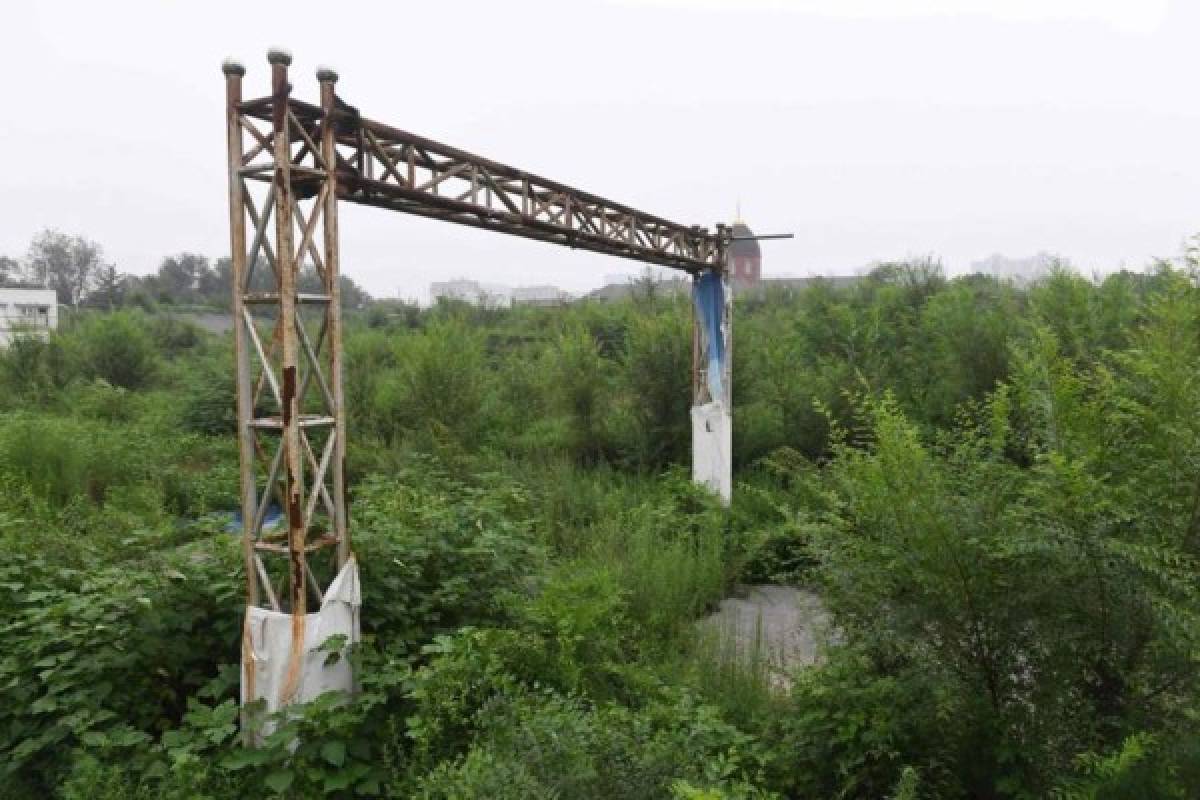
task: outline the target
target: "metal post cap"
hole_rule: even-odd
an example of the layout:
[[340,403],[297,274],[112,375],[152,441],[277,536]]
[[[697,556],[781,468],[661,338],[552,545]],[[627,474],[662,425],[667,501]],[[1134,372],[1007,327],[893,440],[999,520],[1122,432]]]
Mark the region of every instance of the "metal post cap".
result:
[[290,52],[283,48],[274,47],[268,50],[267,57],[269,63],[274,64],[281,64],[285,66],[291,65],[292,57]]
[[229,76],[233,75],[244,76],[246,72],[244,65],[236,59],[231,57],[225,59],[222,63],[222,70],[225,75]]
[[332,67],[321,65],[316,69],[316,76],[319,81],[337,82],[338,78],[338,74]]

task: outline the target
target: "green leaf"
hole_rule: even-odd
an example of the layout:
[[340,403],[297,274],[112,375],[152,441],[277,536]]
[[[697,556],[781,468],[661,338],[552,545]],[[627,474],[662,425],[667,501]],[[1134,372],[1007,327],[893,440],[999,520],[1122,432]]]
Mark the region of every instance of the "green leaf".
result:
[[327,762],[334,766],[340,767],[345,763],[346,753],[346,748],[345,743],[339,740],[333,740],[323,744],[321,748],[321,755]]
[[273,772],[266,777],[265,782],[266,786],[275,792],[281,794],[287,790],[291,785],[294,779],[294,775],[291,771],[281,770]]
[[355,788],[356,793],[360,795],[374,796],[379,794],[380,790],[380,784],[377,778],[370,778],[359,783]]
[[335,634],[326,638],[316,650],[326,652],[335,652],[339,651],[346,645],[348,638],[346,634]]
[[327,774],[324,780],[324,792],[329,793],[342,790],[349,787],[355,777],[349,771],[340,771],[335,773]]
[[80,739],[83,744],[88,747],[101,747],[107,743],[107,737],[103,733],[95,731],[86,731],[81,735]]
[[113,733],[110,737],[113,744],[120,747],[130,747],[140,745],[148,741],[150,737],[143,732],[130,728],[125,728]]

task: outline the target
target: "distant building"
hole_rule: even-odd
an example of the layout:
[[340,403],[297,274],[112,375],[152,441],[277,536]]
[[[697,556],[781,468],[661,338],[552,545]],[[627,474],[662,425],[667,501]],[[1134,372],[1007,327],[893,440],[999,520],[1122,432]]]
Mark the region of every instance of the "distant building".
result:
[[516,287],[511,290],[511,301],[513,306],[523,305],[544,306],[557,306],[570,302],[572,296],[567,292],[555,286],[549,285]]
[[56,291],[49,289],[0,288],[0,348],[7,347],[17,336],[26,335],[47,336],[49,331],[56,329],[58,320]]
[[474,306],[489,308],[503,308],[511,305],[511,290],[505,286],[489,284],[483,284],[478,281],[466,279],[430,283],[431,300],[435,303],[443,299],[464,302]]
[[852,288],[863,279],[858,276],[834,275],[813,275],[815,276],[797,277],[765,278],[757,283],[743,287],[737,296],[743,298],[765,298],[772,295],[785,294],[796,294],[807,290],[815,286],[822,286],[829,289],[842,290]]
[[493,308],[505,308],[518,305],[549,306],[562,305],[571,302],[571,295],[558,287],[550,285],[539,285],[518,287],[514,288],[499,284],[488,284],[468,279],[459,279],[442,282],[434,282],[430,284],[431,300],[435,303],[442,299],[464,302],[478,307]]
[[1030,283],[1046,275],[1061,259],[1045,251],[1026,258],[1011,258],[998,253],[971,263],[970,272],[989,275],[1021,285]]
[[691,294],[692,280],[678,273],[668,276],[659,276],[651,273],[643,277],[621,276],[619,281],[609,283],[584,295],[582,299],[608,301],[624,300],[641,293],[646,294],[651,293],[663,297]]
[[624,284],[633,282],[638,279],[638,275],[631,273],[606,273],[603,278],[603,286]]
[[735,289],[744,288],[758,284],[761,279],[761,251],[758,241],[740,237],[752,237],[754,232],[739,218],[732,226],[732,233],[734,240],[731,244],[729,256],[731,276]]

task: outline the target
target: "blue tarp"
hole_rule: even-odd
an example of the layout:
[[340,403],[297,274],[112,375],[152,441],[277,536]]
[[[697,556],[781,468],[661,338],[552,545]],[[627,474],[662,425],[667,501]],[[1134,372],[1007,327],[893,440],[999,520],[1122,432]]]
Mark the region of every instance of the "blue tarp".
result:
[[705,271],[696,279],[693,294],[696,311],[703,331],[706,348],[707,378],[710,396],[714,400],[723,400],[722,379],[725,360],[725,351],[721,326],[724,309],[724,287],[719,275],[713,271]]
[[[270,503],[264,516],[263,529],[270,530],[280,525],[283,521],[282,509],[275,503]],[[241,510],[235,510],[230,512],[222,512],[227,520],[226,531],[241,535],[243,527]]]

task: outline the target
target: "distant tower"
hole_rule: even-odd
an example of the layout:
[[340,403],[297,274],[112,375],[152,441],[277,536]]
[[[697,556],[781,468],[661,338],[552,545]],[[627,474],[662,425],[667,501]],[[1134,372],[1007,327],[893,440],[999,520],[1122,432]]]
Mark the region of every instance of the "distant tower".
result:
[[730,261],[733,281],[736,288],[757,285],[761,278],[761,254],[759,243],[754,240],[748,240],[736,241],[741,237],[751,237],[753,233],[740,216],[740,203],[738,215],[732,226],[732,234],[734,238],[730,248]]

